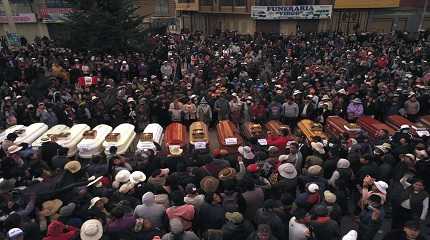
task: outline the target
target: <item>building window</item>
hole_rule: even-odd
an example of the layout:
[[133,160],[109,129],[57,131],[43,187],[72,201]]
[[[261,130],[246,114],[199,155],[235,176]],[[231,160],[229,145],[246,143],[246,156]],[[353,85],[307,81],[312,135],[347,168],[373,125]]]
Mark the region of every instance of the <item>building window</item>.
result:
[[296,5],[314,5],[319,4],[319,0],[296,0]]
[[246,4],[246,0],[235,0],[235,6],[245,6]]
[[196,1],[194,0],[178,0],[178,3],[193,3]]
[[281,0],[257,0],[256,3],[257,6],[277,6],[282,5]]
[[200,0],[200,5],[207,6],[212,6],[213,4],[213,0]]
[[220,3],[222,6],[233,6],[233,0],[221,0]]
[[154,15],[157,16],[167,16],[169,15],[168,0],[157,0],[155,6]]

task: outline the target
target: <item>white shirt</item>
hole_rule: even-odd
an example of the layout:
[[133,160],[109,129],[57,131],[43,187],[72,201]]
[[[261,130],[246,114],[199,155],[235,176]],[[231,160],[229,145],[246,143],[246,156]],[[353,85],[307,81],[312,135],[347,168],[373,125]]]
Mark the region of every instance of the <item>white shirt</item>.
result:
[[297,222],[295,217],[292,217],[289,222],[289,240],[306,240],[307,238],[305,234],[305,233],[308,229],[304,224]]

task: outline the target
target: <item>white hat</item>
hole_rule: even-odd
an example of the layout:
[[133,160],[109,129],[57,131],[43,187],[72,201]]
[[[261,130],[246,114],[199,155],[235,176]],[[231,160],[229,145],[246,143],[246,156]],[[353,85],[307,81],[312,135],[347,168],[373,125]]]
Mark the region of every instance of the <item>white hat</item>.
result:
[[7,237],[10,239],[14,239],[18,237],[23,235],[24,234],[23,230],[22,230],[19,228],[14,228],[10,229],[7,233]]
[[312,149],[313,149],[319,153],[321,154],[325,154],[325,151],[323,143],[319,142],[312,142],[311,145]]
[[131,173],[130,178],[130,182],[134,184],[137,184],[145,181],[146,180],[146,176],[143,172],[139,171],[133,171],[135,172]]
[[312,183],[308,185],[307,189],[310,193],[314,193],[318,191],[319,191],[319,186],[317,184],[313,183]]
[[[278,158],[279,161],[282,162],[289,160],[288,159],[288,155],[283,154],[285,155],[280,155]],[[287,144],[286,148],[289,147]]]
[[296,90],[293,92],[293,96],[296,95],[303,93],[299,90]]
[[340,158],[337,163],[337,168],[339,168],[343,169],[348,168],[350,167],[350,163],[347,159],[341,158]]
[[131,172],[125,169],[124,169],[122,170],[121,170],[117,173],[115,177],[115,181],[119,182],[120,183],[124,183],[129,181],[131,173],[129,173]]
[[103,235],[103,228],[102,224],[99,220],[95,219],[91,219],[86,221],[82,224],[80,231],[80,238],[83,240],[100,240]]
[[386,194],[387,192],[388,187],[389,187],[387,183],[383,181],[378,181],[374,183],[375,187],[382,193]]
[[336,195],[330,191],[329,190],[325,190],[327,191],[324,191],[323,196],[324,194],[324,198],[327,203],[335,203],[336,201]]
[[404,124],[400,126],[401,131],[403,129],[410,129],[410,126],[406,124]]
[[356,98],[351,101],[354,103],[356,103],[361,104],[362,102],[360,98]]
[[293,164],[289,163],[283,163],[285,164],[281,164],[278,168],[278,171],[281,176],[288,179],[292,179],[296,177],[297,175],[297,171],[294,166]]
[[241,146],[238,148],[238,152],[246,159],[251,160],[249,159],[254,159],[255,155],[254,154],[249,146]]
[[347,234],[343,236],[342,240],[357,240],[358,235],[356,230],[350,230]]
[[11,97],[9,96],[7,96],[3,99],[6,101],[11,100]]
[[10,145],[12,146],[8,147],[7,152],[9,154],[13,154],[21,150],[22,148],[21,146],[15,145]]
[[94,197],[90,200],[90,204],[88,208],[89,209],[93,208],[98,201],[103,200],[102,198],[97,196],[98,197]]
[[93,101],[99,98],[96,96],[92,96],[91,99]]
[[[104,176],[100,176],[96,178],[97,177],[93,176],[89,178],[88,177],[88,181],[90,181],[87,185],[87,187],[91,186],[99,182],[103,177]],[[98,186],[97,184],[96,187]]]
[[126,61],[122,61],[122,64],[127,64],[127,62]]
[[133,97],[128,97],[127,102],[127,103],[134,102],[135,102],[135,101]]
[[17,95],[16,98],[17,99],[21,99],[23,97],[21,95]]

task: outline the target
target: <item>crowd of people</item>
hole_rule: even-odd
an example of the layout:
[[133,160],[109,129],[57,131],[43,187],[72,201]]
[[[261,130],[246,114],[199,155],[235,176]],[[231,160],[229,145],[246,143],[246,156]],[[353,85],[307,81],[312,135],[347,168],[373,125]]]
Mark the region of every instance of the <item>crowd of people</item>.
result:
[[[406,33],[379,34],[301,33],[294,36],[264,35],[245,36],[232,32],[220,32],[211,36],[199,33],[152,35],[145,40],[147,48],[142,52],[103,53],[65,49],[45,37],[17,49],[3,48],[0,57],[0,94],[2,98],[0,116],[0,130],[17,124],[28,125],[41,121],[50,127],[59,124],[85,123],[92,127],[103,123],[114,127],[122,123],[132,123],[140,134],[148,123],[158,123],[165,127],[172,122],[180,122],[188,126],[194,121],[202,121],[212,129],[221,120],[230,120],[239,127],[245,122],[265,123],[270,120],[279,120],[291,128],[266,147],[249,140],[233,154],[221,148],[185,152],[180,156],[169,156],[162,152],[140,151],[117,155],[114,148],[108,156],[95,156],[89,160],[67,157],[67,150],[54,142],[46,142],[37,151],[27,144],[14,145],[17,134],[11,132],[1,144],[0,179],[0,238],[15,240],[115,239],[164,240],[234,239],[255,240],[338,240],[373,239],[383,227],[383,223],[390,222],[380,238],[392,240],[426,240],[423,232],[428,214],[430,178],[430,143],[426,137],[413,137],[411,126],[404,127],[390,138],[385,131],[374,141],[363,131],[356,139],[343,135],[309,141],[297,130],[297,122],[307,118],[324,125],[328,116],[337,115],[351,122],[364,115],[383,121],[392,114],[402,115],[413,122],[430,111],[430,63],[430,40],[427,32],[413,36]],[[351,219],[351,224],[345,227],[345,217]]]

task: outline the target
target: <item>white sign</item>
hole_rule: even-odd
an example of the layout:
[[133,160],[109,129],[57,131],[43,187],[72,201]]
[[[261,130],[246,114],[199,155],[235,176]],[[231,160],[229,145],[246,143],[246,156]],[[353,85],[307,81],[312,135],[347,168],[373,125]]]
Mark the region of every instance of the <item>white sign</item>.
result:
[[[20,14],[13,16],[11,16],[14,23],[36,23],[36,17],[34,13],[20,13]],[[0,15],[0,23],[8,23],[8,17],[3,15]]]
[[265,139],[258,139],[258,143],[263,146],[266,146],[267,144],[267,140]]
[[194,146],[196,150],[201,149],[206,149],[206,142],[196,142],[195,141]]
[[430,135],[429,131],[425,130],[418,130],[416,131],[418,136],[421,137],[426,136],[430,136]]
[[332,5],[292,5],[288,6],[252,6],[251,17],[258,20],[269,20],[292,19],[326,19],[331,18],[332,12]]
[[228,145],[237,145],[237,138],[226,138],[225,140],[225,144]]

